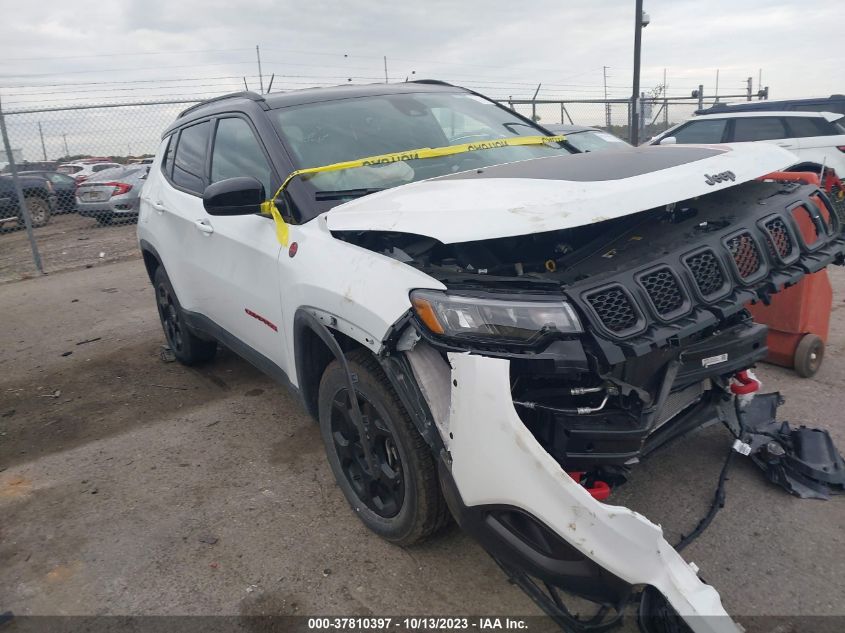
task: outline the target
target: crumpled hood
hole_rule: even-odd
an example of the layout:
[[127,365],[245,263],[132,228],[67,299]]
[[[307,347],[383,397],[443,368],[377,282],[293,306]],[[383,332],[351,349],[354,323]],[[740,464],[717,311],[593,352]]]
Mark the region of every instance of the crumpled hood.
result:
[[798,158],[786,150],[771,144],[755,143],[740,146],[724,145],[698,146],[686,145],[654,146],[535,159],[453,174],[397,187],[339,205],[326,214],[327,227],[332,231],[392,231],[429,236],[446,244],[566,229],[620,217],[705,194],[746,182],[796,163]]

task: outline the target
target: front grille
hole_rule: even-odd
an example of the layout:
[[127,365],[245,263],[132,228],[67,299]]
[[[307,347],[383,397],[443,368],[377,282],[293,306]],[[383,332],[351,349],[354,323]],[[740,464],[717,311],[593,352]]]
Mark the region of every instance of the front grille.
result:
[[683,296],[676,280],[669,268],[662,268],[642,276],[640,282],[648,294],[658,314],[665,317],[681,308],[685,302]]
[[620,288],[610,288],[605,290],[588,295],[587,300],[605,327],[613,332],[622,332],[635,326],[638,320],[636,312],[625,292]]
[[686,258],[686,262],[693,276],[699,290],[704,297],[708,297],[716,293],[724,286],[725,280],[720,266],[717,257],[713,251],[706,250]]
[[727,240],[727,246],[734,260],[739,275],[742,279],[746,279],[750,277],[760,270],[762,264],[760,254],[756,244],[750,233],[746,231]]
[[779,257],[782,261],[789,258],[793,251],[793,244],[785,223],[781,218],[776,218],[767,222],[765,225],[768,235],[767,244],[770,252],[775,260]]

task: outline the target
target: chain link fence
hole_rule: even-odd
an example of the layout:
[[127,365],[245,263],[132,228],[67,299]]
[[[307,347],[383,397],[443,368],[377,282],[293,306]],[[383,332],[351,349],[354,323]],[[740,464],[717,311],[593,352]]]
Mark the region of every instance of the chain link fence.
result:
[[[6,131],[0,150],[0,283],[48,272],[93,266],[138,255],[135,234],[139,197],[149,163],[157,148],[161,132],[175,119],[180,111],[197,101],[172,101],[41,109],[0,113]],[[625,99],[548,101],[542,100],[505,100],[501,103],[545,125],[568,124],[598,127],[627,140],[630,136],[631,102]],[[639,138],[644,140],[688,118],[703,104],[696,100],[669,99],[641,99],[641,127]],[[20,191],[11,178],[11,158],[19,175]]]
[[[161,133],[190,102],[182,101],[2,112],[4,142],[0,150],[0,283],[46,272],[97,266],[104,263],[138,256],[135,232],[140,192],[151,160],[159,144]],[[18,188],[12,175],[13,167],[17,174]],[[18,203],[22,195],[25,205]]]

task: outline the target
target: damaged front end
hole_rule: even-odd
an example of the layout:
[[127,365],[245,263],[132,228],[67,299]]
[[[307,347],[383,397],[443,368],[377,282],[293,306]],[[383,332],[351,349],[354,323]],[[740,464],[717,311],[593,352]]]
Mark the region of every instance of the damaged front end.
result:
[[[845,257],[841,223],[824,195],[816,187],[749,182],[722,191],[613,220],[559,231],[452,244],[403,233],[352,232],[341,238],[419,268],[445,285],[446,291],[413,291],[413,310],[398,322],[385,344],[382,362],[427,441],[438,454],[442,487],[455,517],[496,559],[511,577],[563,625],[592,631],[615,623],[633,595],[641,595],[643,611],[682,618],[690,631],[738,631],[723,609],[717,592],[698,578],[696,570],[664,539],[660,527],[627,508],[605,504],[606,486],[624,482],[626,471],[643,456],[692,429],[722,421],[775,480],[788,481],[800,495],[822,479],[830,488],[842,485],[842,459],[824,439],[776,424],[771,397],[736,396],[755,389],[744,371],[766,356],[766,326],[754,323],[746,307]],[[603,605],[591,621],[578,620],[565,609],[558,588]],[[806,465],[803,478],[792,475]]]

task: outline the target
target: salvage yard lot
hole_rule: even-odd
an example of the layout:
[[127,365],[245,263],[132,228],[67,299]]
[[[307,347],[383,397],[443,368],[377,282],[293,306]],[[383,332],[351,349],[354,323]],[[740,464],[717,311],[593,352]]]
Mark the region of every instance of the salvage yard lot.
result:
[[[402,551],[373,535],[356,519],[337,488],[325,460],[317,426],[304,413],[296,398],[227,351],[212,365],[192,370],[159,358],[162,336],[151,287],[139,259],[133,259],[0,286],[3,327],[0,348],[0,607],[18,614],[313,614],[362,615],[431,614],[537,614],[537,608],[519,589],[508,584],[492,560],[456,527],[425,546]],[[766,630],[754,616],[845,615],[842,580],[845,576],[845,496],[826,502],[793,498],[769,483],[750,461],[737,457],[727,487],[727,504],[707,531],[683,553],[719,591],[727,610],[751,631]],[[634,469],[631,481],[611,497],[611,502],[629,506],[662,524],[671,543],[693,528],[709,506],[729,441],[726,430],[715,426],[687,436]],[[769,366],[760,368],[765,391],[779,389],[787,399],[782,418],[829,429],[838,445],[845,446],[845,270],[831,270],[835,291],[831,338],[825,363],[814,380],[800,380],[790,371]],[[118,249],[135,228],[85,229],[114,232]],[[54,219],[56,232],[83,219],[69,216]],[[88,253],[79,256],[79,265],[90,263]]]
[[[80,216],[75,214],[53,215],[48,224],[33,231],[45,269],[48,273],[92,266],[139,256],[134,222],[100,227],[94,219]],[[6,230],[0,233],[0,283],[31,277],[37,274],[26,232],[22,230]]]

